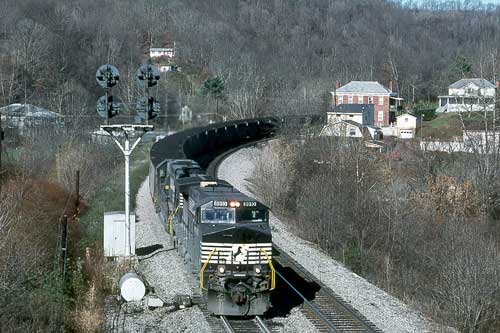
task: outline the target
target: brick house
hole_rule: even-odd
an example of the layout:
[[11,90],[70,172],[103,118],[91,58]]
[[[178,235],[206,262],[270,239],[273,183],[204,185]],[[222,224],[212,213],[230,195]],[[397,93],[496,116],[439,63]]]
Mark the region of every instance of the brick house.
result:
[[369,121],[375,126],[381,127],[389,125],[389,112],[391,103],[390,99],[396,97],[396,95],[392,90],[392,80],[389,84],[389,88],[387,88],[378,82],[376,81],[352,81],[342,87],[337,80],[335,91],[331,92],[332,96],[332,103],[334,108],[343,104],[366,104],[373,105],[373,122]]

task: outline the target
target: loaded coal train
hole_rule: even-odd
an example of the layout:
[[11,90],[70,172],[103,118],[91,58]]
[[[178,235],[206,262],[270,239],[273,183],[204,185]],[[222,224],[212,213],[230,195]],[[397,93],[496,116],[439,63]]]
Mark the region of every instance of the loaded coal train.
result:
[[[151,152],[151,162],[149,175],[150,191],[157,211],[166,229],[170,233],[179,254],[184,260],[187,270],[199,279],[200,288],[209,311],[216,315],[237,316],[248,316],[261,315],[270,308],[270,292],[275,288],[275,274],[272,262],[272,238],[269,223],[269,209],[258,201],[240,192],[227,182],[205,174],[204,168],[211,159],[200,153],[207,143],[207,139],[211,135],[211,151],[222,151],[233,145],[259,139],[263,136],[272,135],[274,127],[271,121],[262,123],[257,120],[250,123],[241,121],[234,124],[224,125],[189,131],[179,135],[165,138],[154,145]],[[196,161],[186,157],[186,146],[190,153],[201,157]],[[228,136],[234,138],[226,142]]]

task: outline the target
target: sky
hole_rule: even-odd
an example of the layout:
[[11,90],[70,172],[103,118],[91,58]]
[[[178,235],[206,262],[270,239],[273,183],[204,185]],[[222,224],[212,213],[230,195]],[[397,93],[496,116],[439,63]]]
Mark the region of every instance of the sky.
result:
[[[500,0],[458,0],[461,1],[463,3],[472,2],[472,3],[480,1],[483,5],[493,4],[494,5],[500,5]],[[429,1],[430,0],[413,0],[414,2],[421,3],[425,3]],[[435,0],[433,1],[442,2],[449,2],[458,1],[456,0]],[[402,3],[406,2],[403,0],[401,0]]]

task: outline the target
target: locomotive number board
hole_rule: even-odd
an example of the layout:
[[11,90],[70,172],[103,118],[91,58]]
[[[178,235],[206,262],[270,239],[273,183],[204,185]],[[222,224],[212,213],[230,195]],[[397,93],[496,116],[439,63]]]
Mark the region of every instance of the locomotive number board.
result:
[[[224,201],[213,201],[213,206],[216,207],[229,207],[227,206],[234,207],[238,207],[242,206],[243,207],[255,207],[257,206],[257,202],[255,201],[248,201],[238,202],[230,201],[232,202]],[[236,206],[235,204],[236,202]]]

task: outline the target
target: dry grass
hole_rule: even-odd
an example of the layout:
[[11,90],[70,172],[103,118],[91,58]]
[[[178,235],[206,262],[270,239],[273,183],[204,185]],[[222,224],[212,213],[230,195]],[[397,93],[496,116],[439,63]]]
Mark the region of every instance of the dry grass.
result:
[[104,305],[104,301],[107,295],[118,293],[118,278],[128,271],[128,264],[125,262],[117,262],[109,261],[102,255],[103,251],[100,247],[96,246],[93,249],[87,248],[84,262],[81,267],[88,283],[84,290],[79,296],[76,303],[77,304],[72,313],[72,325],[74,329],[79,332],[98,332],[103,331],[104,323]]

